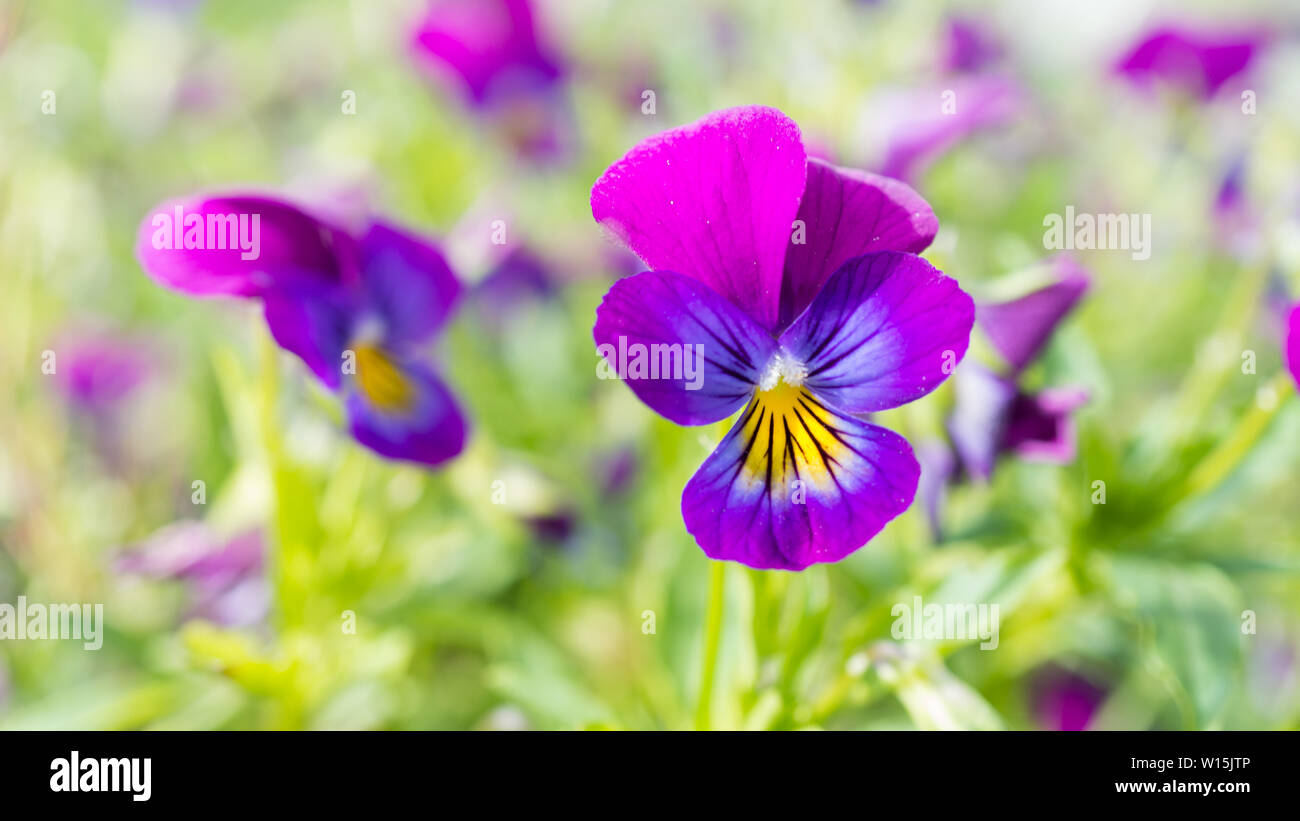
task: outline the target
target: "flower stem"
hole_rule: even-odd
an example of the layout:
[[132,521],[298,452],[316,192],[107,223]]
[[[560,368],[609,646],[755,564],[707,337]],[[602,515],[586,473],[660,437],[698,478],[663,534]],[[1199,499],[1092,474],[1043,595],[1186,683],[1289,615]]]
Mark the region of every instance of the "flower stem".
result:
[[1244,415],[1233,432],[1203,459],[1196,467],[1186,481],[1180,498],[1187,498],[1200,496],[1218,487],[1243,461],[1276,414],[1284,404],[1290,389],[1290,379],[1288,373],[1280,372],[1265,388],[1263,394],[1269,396],[1271,400],[1265,407],[1257,401],[1248,413]]
[[724,602],[725,562],[713,561],[710,568],[708,605],[705,628],[704,651],[699,696],[695,718],[695,729],[700,730],[709,730],[712,693],[721,634],[722,617]]

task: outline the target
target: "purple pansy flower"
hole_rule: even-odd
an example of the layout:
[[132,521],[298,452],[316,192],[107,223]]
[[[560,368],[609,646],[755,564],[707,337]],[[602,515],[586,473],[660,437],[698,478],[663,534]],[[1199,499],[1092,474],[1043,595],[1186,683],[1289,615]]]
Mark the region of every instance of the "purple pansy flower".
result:
[[226,626],[243,627],[260,623],[269,612],[270,590],[264,571],[265,542],[260,531],[252,530],[227,539],[221,537],[204,524],[197,522],[178,522],[157,532],[142,545],[122,555],[117,562],[118,572],[158,579],[171,579],[185,582],[191,595],[191,602],[184,619],[202,619]]
[[[910,187],[893,180],[808,159],[797,125],[776,109],[753,106],[725,110],[641,142],[602,175],[591,192],[592,213],[652,269],[616,282],[599,307],[593,334],[601,356],[653,410],[681,425],[709,425],[744,409],[736,423],[686,486],[681,502],[685,526],[708,556],[762,568],[801,569],[813,563],[837,561],[863,545],[913,502],[920,469],[905,439],[860,417],[915,400],[937,387],[967,350],[974,306],[958,285],[916,254],[930,243],[938,227],[931,209]],[[692,381],[684,368],[647,372],[637,350],[676,356],[699,367]]]
[[1088,400],[1087,391],[1074,387],[1052,388],[1031,396],[1019,387],[1020,375],[1040,354],[1060,321],[1070,312],[1089,287],[1089,279],[1083,269],[1063,257],[1056,262],[1056,282],[1009,302],[978,306],[975,320],[992,346],[1006,362],[1006,367],[997,372],[972,361],[957,372],[954,381],[956,399],[948,430],[964,471],[983,481],[990,477],[999,454],[1011,452],[1024,459],[1062,463],[1073,460],[1075,449],[1074,425],[1071,414]]
[[1164,85],[1203,100],[1213,98],[1226,83],[1246,71],[1265,44],[1267,38],[1259,31],[1200,31],[1178,26],[1167,26],[1144,34],[1115,65],[1115,70],[1135,86],[1146,89],[1158,84]]
[[[466,422],[447,388],[419,353],[446,321],[460,294],[460,283],[436,246],[384,222],[373,222],[354,235],[284,202],[266,197],[233,196],[164,205],[142,224],[137,252],[145,271],[164,285],[194,295],[231,295],[261,298],[270,331],[280,346],[300,357],[326,387],[344,394],[351,433],[361,443],[383,456],[434,466],[459,453],[466,438]],[[220,227],[222,215],[234,215],[236,225],[260,225],[260,249],[243,251],[250,243],[211,243],[212,226]],[[189,223],[189,213],[201,216],[196,248],[187,241],[160,249],[174,214]]]
[[537,159],[551,158],[562,151],[568,115],[563,84],[564,73],[559,60],[542,41],[537,28],[531,0],[434,0],[412,34],[412,46],[418,63],[438,81],[460,95],[468,107],[499,128],[521,154]]

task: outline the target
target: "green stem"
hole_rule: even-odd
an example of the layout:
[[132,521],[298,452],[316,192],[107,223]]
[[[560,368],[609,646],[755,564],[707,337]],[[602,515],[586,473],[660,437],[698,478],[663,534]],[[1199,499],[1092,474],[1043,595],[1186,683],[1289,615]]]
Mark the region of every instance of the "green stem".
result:
[[695,719],[695,729],[700,730],[709,730],[711,700],[721,633],[722,617],[724,602],[725,563],[720,561],[711,562],[709,588],[709,596],[705,630],[704,654],[699,695]]
[[1180,497],[1184,499],[1200,496],[1218,487],[1242,462],[1283,405],[1290,391],[1290,376],[1281,371],[1264,389],[1273,393],[1273,399],[1268,407],[1261,407],[1257,402],[1241,420],[1228,438],[1224,440],[1199,463],[1187,479]]

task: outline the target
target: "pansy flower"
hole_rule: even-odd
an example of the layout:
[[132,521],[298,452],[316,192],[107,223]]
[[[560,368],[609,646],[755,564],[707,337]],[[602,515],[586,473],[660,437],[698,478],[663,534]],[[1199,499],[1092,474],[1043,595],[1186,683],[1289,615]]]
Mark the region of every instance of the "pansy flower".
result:
[[931,209],[912,189],[897,181],[808,159],[797,125],[777,110],[761,106],[727,109],[643,141],[601,175],[591,192],[592,213],[652,269],[615,282],[599,307],[593,335],[603,359],[652,410],[681,425],[705,425],[742,413],[684,490],[681,508],[686,527],[707,555],[760,568],[801,569],[813,563],[838,561],[864,544],[912,503],[920,470],[906,439],[861,417],[918,399],[939,385],[965,353],[973,320],[973,303],[957,284],[916,254],[930,243],[938,227]]
[[463,100],[466,106],[501,132],[517,151],[532,159],[550,159],[563,152],[569,117],[563,82],[564,72],[560,61],[539,35],[531,0],[434,0],[412,33],[412,49],[420,67]]
[[[299,357],[325,386],[343,394],[352,435],[362,444],[384,456],[434,466],[461,452],[467,425],[448,389],[420,353],[445,322],[460,294],[461,286],[438,247],[384,222],[373,222],[354,234],[271,197],[236,197],[199,199],[161,206],[142,224],[137,252],[145,271],[166,286],[195,295],[236,295],[261,299],[269,329],[279,345]],[[211,243],[213,225],[219,233],[222,225],[250,226],[237,242]],[[171,214],[182,221],[181,242],[166,243],[166,231],[175,226]],[[257,234],[259,247],[251,251],[243,240]],[[192,244],[184,224],[197,227]]]
[[1029,460],[1063,463],[1073,459],[1075,445],[1072,412],[1087,402],[1087,391],[1073,387],[1053,388],[1031,395],[1020,387],[1021,374],[1040,356],[1060,322],[1066,317],[1088,289],[1090,281],[1083,269],[1064,257],[1054,262],[1057,281],[1011,301],[978,306],[975,322],[1006,364],[997,371],[969,361],[954,377],[956,400],[948,429],[965,470],[975,478],[988,479],[1000,454],[1009,452]]
[[1073,414],[1088,401],[1088,391],[1076,386],[1051,387],[1032,394],[1022,386],[1022,375],[1040,356],[1056,329],[1086,292],[1091,282],[1082,268],[1064,256],[1053,262],[1054,282],[1013,300],[977,306],[975,324],[1004,363],[996,368],[967,360],[954,376],[954,403],[946,425],[949,440],[929,439],[920,448],[923,471],[919,490],[934,534],[942,534],[940,513],[948,485],[961,474],[981,482],[989,480],[1000,457],[1009,454],[1026,461],[1069,463],[1075,456],[1076,438]]
[[1213,98],[1228,81],[1248,70],[1267,40],[1263,34],[1255,31],[1203,31],[1177,26],[1158,28],[1143,35],[1116,63],[1115,70],[1134,86],[1145,89],[1160,85],[1202,100]]

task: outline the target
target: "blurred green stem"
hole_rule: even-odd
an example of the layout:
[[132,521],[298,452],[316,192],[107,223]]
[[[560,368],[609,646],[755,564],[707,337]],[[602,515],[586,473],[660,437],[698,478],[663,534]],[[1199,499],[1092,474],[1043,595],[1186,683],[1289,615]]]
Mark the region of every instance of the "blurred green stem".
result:
[[1282,370],[1261,390],[1261,395],[1271,395],[1271,400],[1265,408],[1257,401],[1248,413],[1244,415],[1231,434],[1202,459],[1187,479],[1179,498],[1185,499],[1200,496],[1218,487],[1242,462],[1286,401],[1291,390],[1289,374]]
[[[1218,362],[1202,363],[1195,366],[1181,388],[1173,414],[1174,434],[1171,441],[1176,448],[1190,435],[1199,429],[1206,411],[1235,369]],[[1220,349],[1236,352],[1241,346],[1241,340],[1259,309],[1261,297],[1267,283],[1268,266],[1261,264],[1243,271],[1227,297],[1218,327],[1212,337]]]
[[700,730],[709,730],[712,694],[721,630],[725,585],[725,562],[713,561],[710,569],[709,596],[705,630],[704,653],[698,702],[695,719],[695,729]]

